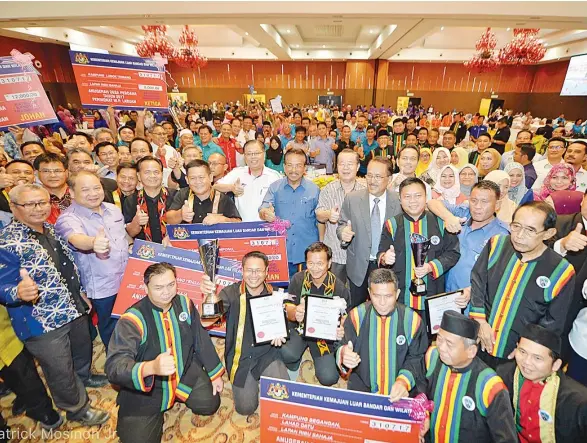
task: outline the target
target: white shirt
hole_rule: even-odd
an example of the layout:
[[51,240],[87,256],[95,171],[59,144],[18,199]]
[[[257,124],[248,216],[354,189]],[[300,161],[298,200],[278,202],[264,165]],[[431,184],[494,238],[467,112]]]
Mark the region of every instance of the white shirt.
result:
[[584,193],[587,189],[587,171],[581,167],[580,168],[576,173],[576,190]]
[[[534,191],[540,190],[547,175],[550,170],[553,166],[546,157],[545,159],[533,164],[537,174],[537,178],[532,187]],[[562,163],[565,162],[561,159],[562,160],[558,163]]]
[[[383,230],[385,220],[386,206],[386,196],[387,192],[384,192],[380,197],[376,197],[369,193],[369,219],[370,219],[375,204],[374,199],[377,198],[379,199],[378,205],[380,214],[380,225]],[[369,260],[374,260],[377,258],[371,255]],[[376,233],[372,233],[372,236],[377,234]],[[381,236],[381,232],[377,235]],[[371,248],[370,244],[368,248]]]
[[[587,308],[583,308],[579,313],[574,321],[569,337],[570,344],[574,351],[583,358],[587,360]],[[583,297],[587,300],[587,281],[585,281],[583,285],[582,292]]]
[[[567,250],[563,251],[562,244],[562,240],[564,239],[559,239],[554,243],[553,248],[554,251],[563,257],[565,257],[567,253]],[[582,219],[583,227],[586,228],[587,226],[587,220],[583,216]]]
[[[165,159],[167,163],[171,158],[175,156],[179,156],[179,154],[171,145],[164,145],[165,151]],[[163,186],[167,186],[169,176],[172,172],[172,168],[164,167],[163,172]],[[157,144],[151,143],[154,158],[158,158],[156,154],[158,148]]]
[[278,172],[264,166],[261,176],[255,177],[250,174],[249,168],[245,166],[232,169],[227,175],[218,181],[219,184],[234,184],[239,179],[244,188],[244,192],[243,196],[235,197],[235,203],[243,222],[260,221],[258,210],[269,187],[272,183],[282,178]]

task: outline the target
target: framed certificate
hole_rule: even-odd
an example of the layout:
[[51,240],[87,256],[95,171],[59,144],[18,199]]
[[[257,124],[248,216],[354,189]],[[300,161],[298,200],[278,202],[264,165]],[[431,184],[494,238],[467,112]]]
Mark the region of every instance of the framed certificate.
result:
[[266,344],[277,338],[289,338],[289,333],[286,320],[285,312],[283,308],[283,298],[272,294],[259,296],[249,297],[248,300],[249,309],[251,313],[253,331],[256,345]]
[[303,335],[307,338],[329,341],[337,341],[336,331],[340,324],[341,304],[341,299],[337,298],[332,298],[309,294],[305,298],[305,307]]
[[428,331],[431,334],[436,334],[440,328],[440,326],[444,312],[451,310],[462,313],[462,309],[458,307],[455,301],[457,297],[461,296],[463,292],[462,290],[458,290],[458,291],[443,293],[431,296],[425,299],[425,303],[427,315]]

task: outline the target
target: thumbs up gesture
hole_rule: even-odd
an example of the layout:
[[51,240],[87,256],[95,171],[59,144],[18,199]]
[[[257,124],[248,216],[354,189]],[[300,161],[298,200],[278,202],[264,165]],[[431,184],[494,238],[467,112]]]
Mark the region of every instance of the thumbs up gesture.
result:
[[27,270],[21,267],[20,272],[21,281],[17,286],[17,297],[26,302],[33,302],[39,297],[38,286],[29,275]]
[[392,266],[395,262],[396,256],[395,251],[393,245],[391,245],[384,255],[383,260],[385,264],[385,265]]
[[237,178],[237,179],[233,185],[233,187],[232,191],[235,196],[238,197],[242,196],[244,193],[244,188],[241,183],[240,178]]
[[335,224],[337,224],[340,217],[340,208],[337,206],[335,206],[330,212],[329,222]]
[[0,188],[8,188],[14,186],[15,182],[15,181],[12,175],[6,173],[6,169],[2,166],[0,169]]
[[164,376],[169,376],[175,374],[176,370],[175,360],[169,347],[165,352],[158,355],[154,361],[154,371],[155,375]]
[[180,157],[172,156],[167,161],[167,167],[171,169],[174,169],[179,168],[179,163],[178,158]]
[[93,245],[93,249],[95,253],[100,254],[104,254],[109,252],[110,248],[109,241],[105,234],[104,228],[99,228],[98,232],[94,238]]
[[135,222],[139,224],[140,226],[144,226],[148,223],[149,219],[148,214],[143,211],[142,210],[140,206],[141,205],[137,205],[137,208],[135,216],[132,221]]
[[565,237],[561,241],[561,245],[565,251],[571,251],[575,252],[583,250],[587,245],[587,236],[582,234],[583,229],[583,225],[580,223],[578,223],[575,229],[572,231]]
[[353,368],[357,367],[361,360],[360,356],[354,351],[353,344],[350,340],[348,344],[343,347],[342,354],[342,362],[345,367],[349,369],[353,369]]
[[352,229],[351,221],[349,220],[346,226],[343,228],[341,236],[343,242],[347,243],[351,242],[355,234]]
[[182,214],[182,220],[191,224],[195,215],[195,214],[192,207],[190,207],[188,200],[186,200],[183,205],[181,210]]
[[272,203],[270,203],[268,208],[263,208],[262,218],[266,221],[271,223],[276,219],[275,210]]

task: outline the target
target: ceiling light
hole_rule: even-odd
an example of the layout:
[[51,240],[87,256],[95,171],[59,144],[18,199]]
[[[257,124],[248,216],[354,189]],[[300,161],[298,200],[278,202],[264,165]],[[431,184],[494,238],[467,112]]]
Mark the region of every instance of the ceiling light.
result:
[[322,48],[326,48],[326,45],[322,45]]
[[375,33],[375,30],[371,29],[370,32],[371,34]]
[[291,33],[290,29],[288,29],[287,28],[286,33],[290,34],[288,33]]
[[361,45],[360,48],[364,49],[368,46],[365,45]]
[[511,28],[508,27],[506,30],[506,31],[510,31]]
[[544,43],[544,46],[547,47],[548,45],[548,43]]
[[248,36],[250,34],[247,32],[245,32],[245,35]]
[[297,44],[293,46],[296,48],[299,48],[299,45]]
[[440,30],[443,31],[444,30],[444,26],[441,26]]

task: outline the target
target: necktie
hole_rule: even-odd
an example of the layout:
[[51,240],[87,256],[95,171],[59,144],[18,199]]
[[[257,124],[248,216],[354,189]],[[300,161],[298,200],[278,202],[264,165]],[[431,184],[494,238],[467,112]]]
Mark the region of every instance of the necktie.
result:
[[374,198],[374,206],[371,215],[371,232],[372,236],[371,249],[371,257],[376,257],[379,247],[380,240],[382,227],[381,228],[380,212],[378,204],[379,204],[380,198]]

